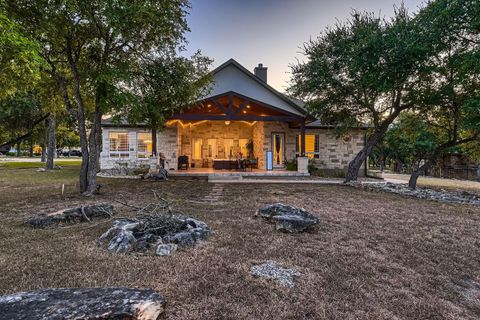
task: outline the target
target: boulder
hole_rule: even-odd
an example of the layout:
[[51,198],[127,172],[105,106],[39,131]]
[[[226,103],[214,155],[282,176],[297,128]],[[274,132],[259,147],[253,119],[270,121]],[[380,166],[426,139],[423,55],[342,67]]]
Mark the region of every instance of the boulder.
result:
[[17,320],[57,320],[80,319],[85,320],[106,319],[156,320],[164,312],[165,302],[161,295],[152,290],[137,289],[119,287],[115,288],[80,288],[58,289],[43,289],[34,291],[17,293],[0,297],[0,314],[2,319]]
[[136,219],[120,219],[113,222],[112,227],[105,232],[99,239],[100,244],[106,246],[109,251],[117,253],[138,252],[146,253],[150,251],[151,255],[169,255],[176,251],[178,247],[189,247],[193,246],[199,241],[206,239],[210,234],[210,230],[207,224],[202,221],[183,215],[143,215]]
[[70,223],[68,224],[83,222],[89,222],[95,219],[102,218],[111,218],[114,214],[114,209],[113,205],[106,203],[99,203],[90,205],[71,208],[44,215],[36,215],[27,222],[32,228],[45,228],[57,225],[63,223]]
[[298,208],[293,206],[280,203],[276,203],[265,207],[259,210],[258,212],[264,219],[275,222],[277,230],[286,232],[295,233],[302,232],[319,222],[318,218],[302,208]]

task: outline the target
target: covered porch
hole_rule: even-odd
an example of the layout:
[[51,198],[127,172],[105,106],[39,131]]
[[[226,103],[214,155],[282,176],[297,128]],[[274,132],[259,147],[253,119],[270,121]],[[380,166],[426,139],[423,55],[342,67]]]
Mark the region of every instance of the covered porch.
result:
[[[234,92],[228,92],[221,95],[210,97],[179,113],[174,114],[167,123],[167,127],[177,127],[177,153],[179,157],[188,158],[188,169],[179,163],[178,169],[192,170],[193,176],[198,172],[206,172],[209,170],[196,170],[203,169],[226,171],[234,171],[238,169],[250,169],[267,171],[267,151],[272,153],[268,169],[281,170],[285,168],[285,163],[305,154],[305,117],[261,102]],[[248,163],[247,168],[243,167],[242,163]]]

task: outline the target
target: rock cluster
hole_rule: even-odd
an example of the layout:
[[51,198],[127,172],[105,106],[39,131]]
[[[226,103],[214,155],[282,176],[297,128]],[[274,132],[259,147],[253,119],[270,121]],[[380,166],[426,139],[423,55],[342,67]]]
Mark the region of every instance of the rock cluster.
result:
[[410,189],[407,184],[400,184],[390,183],[356,183],[354,186],[363,188],[370,191],[378,191],[394,193],[423,199],[452,203],[470,204],[480,206],[480,197],[465,191],[461,192],[451,192],[443,190],[436,190],[418,187],[414,190]]
[[265,207],[258,210],[258,214],[265,219],[275,222],[277,230],[286,232],[295,233],[302,232],[319,222],[318,218],[302,208],[298,208],[293,206],[280,203],[276,203]]
[[144,320],[156,320],[164,311],[165,301],[159,294],[152,290],[143,290],[119,287],[117,288],[81,288],[59,289],[43,289],[34,291],[17,293],[0,297],[0,318],[14,320],[54,320],[77,319],[91,320],[96,319],[121,319]]
[[160,256],[170,255],[180,247],[186,247],[193,246],[198,242],[208,237],[210,233],[208,225],[202,221],[183,215],[148,215],[133,219],[120,219],[114,221],[112,227],[105,232],[99,239],[100,243],[106,246],[110,252],[120,253],[135,252],[153,253]]
[[293,269],[289,269],[281,267],[273,261],[269,260],[262,264],[251,266],[250,272],[252,276],[262,278],[271,279],[277,282],[281,285],[288,288],[294,288],[294,277],[300,275],[300,273]]
[[45,228],[64,223],[68,224],[82,222],[89,222],[98,218],[109,218],[113,216],[114,212],[114,208],[111,204],[105,203],[100,203],[89,205],[66,209],[46,215],[36,215],[27,222],[31,227],[38,228]]

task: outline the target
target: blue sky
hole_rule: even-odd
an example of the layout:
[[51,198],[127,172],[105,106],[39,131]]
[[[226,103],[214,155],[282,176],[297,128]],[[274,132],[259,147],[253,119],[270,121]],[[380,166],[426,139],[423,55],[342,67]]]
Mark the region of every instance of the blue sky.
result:
[[[289,65],[302,58],[299,48],[308,40],[317,36],[328,26],[335,24],[337,18],[342,21],[348,18],[352,9],[364,10],[375,12],[387,17],[392,16],[394,4],[399,5],[402,0],[256,0],[191,0],[192,8],[188,20],[191,31],[187,36],[189,42],[188,49],[191,53],[200,48],[204,54],[214,59],[214,68],[232,57],[251,71],[259,62],[268,67],[268,83],[280,91],[284,91],[288,83],[290,69]],[[415,12],[423,1],[419,0],[403,0],[410,12]]]

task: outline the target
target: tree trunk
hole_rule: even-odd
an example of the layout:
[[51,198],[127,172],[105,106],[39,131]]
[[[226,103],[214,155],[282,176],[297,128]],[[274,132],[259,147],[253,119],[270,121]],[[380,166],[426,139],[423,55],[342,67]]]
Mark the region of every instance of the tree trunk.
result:
[[347,174],[344,182],[346,183],[357,180],[360,168],[365,161],[372,152],[375,146],[382,140],[386,133],[390,124],[394,121],[403,109],[400,106],[400,100],[401,96],[399,93],[394,103],[395,105],[391,114],[377,127],[372,135],[366,142],[364,147],[355,157],[349,164]]
[[29,157],[33,158],[32,157],[34,156],[33,151],[34,144],[33,139],[34,138],[30,137],[29,142]]
[[97,144],[98,139],[98,135],[101,135],[101,119],[102,115],[98,105],[95,110],[94,121],[90,132],[89,141],[89,154],[87,172],[87,189],[83,193],[84,195],[89,196],[93,195],[97,189],[96,177],[97,171],[97,166],[99,155],[99,147]]
[[364,147],[355,157],[349,164],[347,174],[344,182],[346,183],[357,180],[359,171],[362,165],[370,154],[371,154],[374,148],[381,140],[384,136],[388,128],[389,124],[384,126],[383,124],[367,141]]
[[480,182],[480,162],[477,167],[477,181]]
[[418,177],[423,174],[434,164],[437,157],[438,152],[434,152],[430,159],[429,159],[422,165],[418,167],[413,171],[411,175],[408,183],[408,187],[413,190],[415,190],[416,189]]
[[[80,75],[77,68],[76,62],[73,57],[71,38],[66,37],[66,51],[68,63],[72,73],[73,83],[73,95],[77,105],[76,115],[81,147],[82,157],[79,180],[80,184],[80,193],[86,193],[88,186],[88,177],[89,155],[88,137],[86,127],[86,123],[84,103],[80,87]],[[64,96],[69,93],[62,90]]]
[[432,166],[436,161],[439,155],[444,151],[449,148],[463,144],[471,141],[475,141],[477,138],[477,133],[472,136],[461,140],[457,140],[449,141],[437,147],[432,153],[426,162],[421,166],[414,170],[409,180],[409,184],[408,185],[410,189],[415,189],[417,184],[418,177]]
[[42,151],[41,152],[41,162],[45,162],[46,160],[46,147],[48,139],[48,127],[47,125],[48,121],[45,121],[45,125],[44,132],[42,139],[41,146]]
[[56,151],[56,140],[55,133],[56,123],[56,119],[54,115],[50,115],[48,123],[48,130],[47,155],[46,168],[49,169],[53,169],[54,167],[54,159]]
[[16,154],[18,158],[19,157],[21,156],[21,150],[20,152],[21,146],[21,142],[18,142],[17,145],[17,150]]

